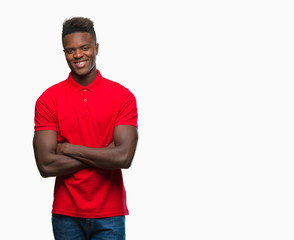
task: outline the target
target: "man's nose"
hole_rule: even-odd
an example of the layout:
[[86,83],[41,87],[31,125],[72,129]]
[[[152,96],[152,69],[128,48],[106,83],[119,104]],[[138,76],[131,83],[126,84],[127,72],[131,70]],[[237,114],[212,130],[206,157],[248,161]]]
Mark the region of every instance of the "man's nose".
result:
[[80,49],[76,49],[78,50],[74,51],[74,58],[81,58],[83,55],[82,51]]

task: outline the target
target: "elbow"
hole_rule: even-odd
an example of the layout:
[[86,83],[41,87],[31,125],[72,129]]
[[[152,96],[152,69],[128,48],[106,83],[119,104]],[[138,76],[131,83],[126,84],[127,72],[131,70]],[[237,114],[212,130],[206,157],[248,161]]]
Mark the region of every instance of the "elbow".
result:
[[54,176],[58,176],[56,175],[58,172],[54,164],[54,158],[52,154],[49,155],[45,156],[38,156],[34,159],[36,159],[36,164],[40,174],[43,178],[53,177]]
[[131,149],[130,149],[123,154],[122,167],[123,169],[127,169],[131,167],[132,163],[135,153],[135,148]]
[[51,175],[46,167],[42,166],[38,166],[38,169],[40,174],[43,178],[47,178],[51,176]]
[[40,174],[43,178],[46,178],[54,176],[53,171],[52,173],[52,169],[49,165],[43,164],[37,164],[38,169]]
[[40,172],[40,174],[43,178],[47,178],[51,176],[47,173],[45,172]]
[[125,169],[126,169],[130,168],[132,163],[132,159],[127,159],[122,162],[122,167],[120,168]]
[[127,169],[131,167],[132,162],[134,154],[126,154],[128,153],[124,154],[124,155],[121,160],[121,168],[123,169]]
[[50,159],[48,157],[40,156],[36,156],[35,158],[37,167],[40,174],[43,178],[45,178],[49,177],[54,176],[53,171],[54,170],[51,165],[50,163]]

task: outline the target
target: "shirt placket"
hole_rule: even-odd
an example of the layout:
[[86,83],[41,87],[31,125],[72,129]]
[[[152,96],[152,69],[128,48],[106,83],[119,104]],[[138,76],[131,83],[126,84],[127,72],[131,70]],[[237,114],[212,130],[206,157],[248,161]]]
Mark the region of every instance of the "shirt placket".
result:
[[90,93],[89,89],[86,88],[82,88],[84,89],[81,89],[80,94],[81,99],[80,97],[81,106],[80,111],[81,111],[80,113],[83,119],[86,120],[88,118],[89,112]]
[[89,94],[89,90],[87,88],[83,88],[81,91],[81,100],[83,103],[87,103],[88,102]]

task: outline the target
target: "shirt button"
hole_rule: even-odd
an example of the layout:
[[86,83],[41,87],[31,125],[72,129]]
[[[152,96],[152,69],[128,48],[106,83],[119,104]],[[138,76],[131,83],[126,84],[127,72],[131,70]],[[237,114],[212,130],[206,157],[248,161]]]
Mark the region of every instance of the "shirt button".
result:
[[87,99],[84,99],[84,102],[87,102]]
[[83,91],[87,91],[87,89],[83,89]]

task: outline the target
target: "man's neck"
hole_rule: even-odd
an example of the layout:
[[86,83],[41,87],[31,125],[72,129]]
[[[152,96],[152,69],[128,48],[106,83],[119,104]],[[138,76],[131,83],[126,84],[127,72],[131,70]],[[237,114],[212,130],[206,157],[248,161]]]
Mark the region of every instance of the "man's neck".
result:
[[87,86],[91,84],[95,79],[97,75],[97,72],[96,68],[93,68],[88,74],[84,75],[77,75],[76,73],[72,72],[71,73],[72,76],[75,81],[79,84],[83,86]]

